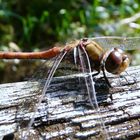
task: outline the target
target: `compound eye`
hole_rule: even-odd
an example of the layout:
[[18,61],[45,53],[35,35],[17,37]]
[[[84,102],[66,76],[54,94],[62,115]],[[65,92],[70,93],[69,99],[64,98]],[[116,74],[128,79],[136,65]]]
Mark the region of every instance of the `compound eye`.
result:
[[105,67],[108,72],[115,74],[118,69],[120,66],[122,62],[122,55],[118,50],[114,49],[108,56],[105,62]]
[[113,74],[119,74],[124,71],[126,70],[126,69],[129,65],[130,61],[127,55],[125,54],[124,53],[121,49],[115,48],[113,49],[115,50],[112,50],[106,59],[105,63],[105,67],[107,71]]

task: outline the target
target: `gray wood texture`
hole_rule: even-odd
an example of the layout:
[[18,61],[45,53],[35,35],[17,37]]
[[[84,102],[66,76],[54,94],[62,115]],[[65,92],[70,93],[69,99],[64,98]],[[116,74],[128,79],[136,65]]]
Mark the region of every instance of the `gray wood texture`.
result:
[[[83,76],[85,76],[84,74],[72,75],[61,77],[53,78],[50,87],[47,91],[43,101],[39,107],[38,106],[38,111],[35,116],[35,121],[28,139],[36,139],[34,140],[43,139],[95,139],[99,140],[106,139],[105,131],[102,126],[101,121],[105,123],[106,130],[109,136],[109,139],[119,140],[120,139],[128,140],[129,139],[140,139],[140,66],[128,68],[127,73],[123,73],[121,77],[115,76],[107,73],[107,75],[112,86],[112,88],[108,88],[102,75],[102,73],[94,78],[96,91],[96,95],[99,103],[100,113],[98,113],[98,110],[91,107],[89,103]],[[42,83],[31,81],[33,82],[23,82],[3,84],[0,85],[0,138],[7,138],[12,139],[13,135],[15,139],[20,139],[21,135],[22,134],[26,133],[28,124],[31,116],[34,112],[34,108],[40,96],[41,92],[37,91],[40,86],[43,87],[43,81]],[[113,100],[110,99],[110,93],[112,96]]]

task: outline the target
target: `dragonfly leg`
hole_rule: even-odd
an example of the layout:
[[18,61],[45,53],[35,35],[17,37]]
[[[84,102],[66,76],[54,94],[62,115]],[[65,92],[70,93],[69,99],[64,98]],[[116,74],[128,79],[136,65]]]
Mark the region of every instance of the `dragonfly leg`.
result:
[[[112,87],[105,73],[105,68],[103,64],[102,68],[103,74],[106,82],[109,88],[111,88]],[[110,94],[110,98],[112,102],[113,99],[112,94]]]
[[[134,84],[137,84],[137,80],[136,76],[132,76],[131,74],[131,77],[133,77]],[[124,79],[129,83],[127,84],[130,84],[126,77],[124,75]],[[130,75],[126,70],[125,72],[129,77]]]
[[104,77],[106,82],[109,87],[112,87],[105,73],[105,69],[103,65],[102,68],[102,69]]
[[133,78],[133,82],[129,81],[129,77],[128,79],[127,77],[123,75],[119,75],[120,80],[120,83],[124,84],[123,83],[122,81],[121,83],[122,80],[121,79],[122,77],[125,81],[126,82],[125,85],[129,85],[136,84],[137,86],[137,81],[136,77],[131,75],[126,71],[125,72],[127,76],[131,76]]
[[96,76],[101,72],[99,71],[97,71],[97,73],[92,74],[93,77]]

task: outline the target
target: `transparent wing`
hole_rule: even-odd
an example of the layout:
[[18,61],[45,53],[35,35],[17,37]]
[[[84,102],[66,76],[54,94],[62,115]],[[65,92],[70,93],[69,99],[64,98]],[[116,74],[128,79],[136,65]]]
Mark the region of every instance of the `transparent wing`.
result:
[[[21,91],[23,95],[23,96],[18,106],[17,111],[16,118],[18,126],[17,127],[17,133],[16,137],[18,140],[18,138],[22,139],[35,138],[37,134],[39,138],[41,135],[38,134],[35,129],[32,129],[33,126],[39,126],[43,124],[43,123],[47,123],[43,126],[46,126],[50,119],[54,120],[55,120],[55,118],[53,119],[53,115],[55,116],[61,112],[66,110],[60,109],[56,112],[55,110],[58,110],[58,108],[63,108],[64,106],[56,101],[56,105],[54,101],[58,99],[55,97],[50,93],[51,87],[56,88],[52,86],[53,81],[52,77],[66,76],[69,75],[80,73],[80,67],[78,64],[74,66],[74,61],[73,52],[69,52],[66,56],[65,55],[68,52],[64,52],[55,58],[45,61],[44,60],[41,64],[42,66],[37,69],[34,73],[32,77],[27,81],[23,88],[25,90]],[[48,137],[49,133],[45,133],[46,137]],[[28,94],[26,94],[26,90],[28,90]],[[33,133],[37,133],[34,136]],[[65,58],[63,60],[64,55],[65,56]],[[62,86],[60,86],[59,91],[61,87]],[[60,96],[58,95],[56,94],[56,96]],[[29,134],[31,131],[31,135]],[[54,104],[51,103],[54,102]],[[60,97],[61,98],[64,96]],[[52,135],[54,134],[49,134]]]
[[96,42],[102,47],[106,49],[115,48],[115,47],[120,48],[124,50],[135,50],[140,48],[140,37],[121,37],[113,36],[110,36],[106,37],[102,37],[88,38]]
[[85,84],[86,88],[86,92],[88,96],[88,100],[89,100],[91,107],[92,105],[93,110],[94,110],[97,112],[94,114],[100,116],[99,119],[99,132],[101,136],[99,137],[104,137],[104,139],[109,139],[109,135],[106,128],[103,120],[101,116],[101,114],[100,108],[98,104],[95,88],[95,82],[93,80],[92,74],[93,74],[91,70],[91,66],[90,62],[89,57],[85,49],[84,50],[84,46],[83,48],[78,47],[79,57],[81,66],[81,70],[82,72],[87,74],[88,75],[84,77]]

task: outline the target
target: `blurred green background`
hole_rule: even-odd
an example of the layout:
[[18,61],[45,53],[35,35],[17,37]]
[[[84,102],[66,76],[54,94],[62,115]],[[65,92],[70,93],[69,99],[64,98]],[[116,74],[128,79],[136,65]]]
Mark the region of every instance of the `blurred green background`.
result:
[[[0,0],[0,51],[30,51],[41,50],[44,48],[48,49],[59,42],[64,43],[70,40],[86,37],[107,36],[139,36],[140,30],[140,5],[138,0],[82,0],[61,0],[57,1],[51,0]],[[1,79],[0,82],[10,82],[22,79],[27,71],[30,70],[25,70],[26,65],[21,67],[19,62],[13,60],[12,62],[2,60],[0,63],[0,75]],[[7,77],[10,77],[5,79],[3,75],[10,73]],[[14,74],[18,75],[17,77],[11,78]],[[24,70],[23,74],[20,73]]]

